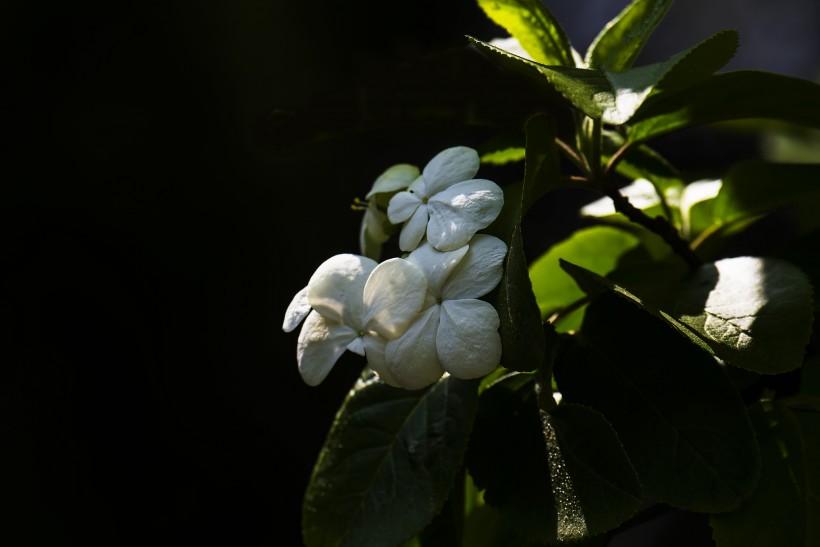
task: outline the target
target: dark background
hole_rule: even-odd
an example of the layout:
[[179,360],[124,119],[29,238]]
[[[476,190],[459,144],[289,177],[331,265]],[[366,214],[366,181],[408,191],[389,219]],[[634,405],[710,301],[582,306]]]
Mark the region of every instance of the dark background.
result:
[[[517,128],[536,105],[528,91],[505,78],[465,44],[464,33],[486,40],[503,35],[471,1],[418,1],[396,6],[379,2],[79,2],[4,2],[0,7],[0,145],[3,150],[0,180],[0,493],[5,504],[0,531],[9,546],[252,545],[299,545],[300,501],[333,415],[363,363],[347,354],[320,387],[309,388],[299,379],[295,358],[296,333],[281,332],[284,309],[319,263],[337,252],[356,252],[359,216],[348,208],[384,168],[397,162],[425,163],[437,150],[458,144],[477,146],[499,129]],[[658,59],[724,28],[738,28],[746,40],[732,67],[759,68],[812,79],[817,73],[817,7],[812,1],[725,3],[717,13],[708,1],[674,7],[653,45]],[[625,2],[554,2],[549,3],[580,50]],[[687,141],[667,141],[666,152],[696,169],[719,167],[731,157],[756,153],[749,139],[725,140],[722,154],[709,145],[710,134],[693,132]],[[574,211],[548,209],[528,250],[532,256],[569,230]]]

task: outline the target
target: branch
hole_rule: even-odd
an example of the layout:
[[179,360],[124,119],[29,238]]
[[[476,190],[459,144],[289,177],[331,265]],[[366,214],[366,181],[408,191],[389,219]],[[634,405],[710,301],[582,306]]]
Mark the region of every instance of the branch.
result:
[[628,199],[620,192],[610,179],[606,178],[603,182],[603,189],[607,196],[613,200],[616,210],[627,217],[631,221],[644,227],[657,234],[671,247],[673,251],[686,261],[693,270],[703,264],[702,260],[697,256],[688,243],[667,220],[661,217],[650,217],[630,203]]

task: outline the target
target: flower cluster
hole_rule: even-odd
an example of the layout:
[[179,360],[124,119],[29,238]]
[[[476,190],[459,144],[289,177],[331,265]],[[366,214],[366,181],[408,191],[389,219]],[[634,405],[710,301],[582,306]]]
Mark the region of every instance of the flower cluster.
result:
[[[306,384],[319,385],[346,349],[366,357],[370,368],[388,385],[417,390],[433,383],[446,373],[464,379],[480,377],[497,368],[501,354],[498,314],[490,303],[479,299],[494,289],[501,280],[507,247],[498,237],[476,233],[490,225],[498,216],[503,205],[503,191],[492,181],[473,178],[479,170],[479,157],[474,149],[458,146],[441,151],[421,170],[409,164],[394,165],[379,176],[369,194],[359,240],[365,256],[341,253],[320,264],[305,288],[298,292],[286,311],[283,329],[289,333],[302,323],[297,345],[298,368]],[[401,258],[391,258],[380,263],[368,256],[379,256],[381,245],[400,224],[399,248],[408,254]]]

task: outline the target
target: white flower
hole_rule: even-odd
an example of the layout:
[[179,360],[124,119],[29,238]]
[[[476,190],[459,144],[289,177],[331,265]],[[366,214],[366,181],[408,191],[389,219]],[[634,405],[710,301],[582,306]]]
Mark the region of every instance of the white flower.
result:
[[472,178],[478,172],[480,161],[476,151],[467,147],[453,147],[440,152],[425,166],[420,176],[404,191],[398,192],[390,201],[387,212],[390,221],[395,224],[403,223],[398,246],[404,251],[411,251],[416,248],[426,233],[427,239],[436,249],[444,251],[454,250],[466,245],[477,231],[490,225],[497,217],[503,207],[503,190],[492,181]]
[[428,283],[425,304],[421,313],[403,335],[386,343],[385,349],[385,368],[396,384],[407,389],[419,389],[433,383],[446,372],[457,378],[466,379],[480,377],[494,370],[499,363],[502,349],[498,330],[500,322],[497,312],[490,303],[477,299],[496,287],[502,277],[503,263],[507,248],[503,241],[492,236],[479,234],[474,237],[469,245],[453,251],[437,251],[427,241],[410,254],[406,261],[416,264],[426,275]]
[[366,257],[349,254],[339,254],[325,261],[312,276],[307,286],[296,295],[286,311],[283,330],[290,333],[304,319],[297,345],[298,368],[303,379],[308,385],[315,386],[322,382],[346,349],[366,356],[371,367],[388,383],[395,384],[383,364],[385,342],[400,336],[422,308],[427,291],[427,281],[421,270],[413,264],[400,258],[394,258],[379,264]]
[[363,255],[378,260],[381,254],[381,245],[389,239],[395,229],[387,217],[386,210],[389,199],[398,191],[406,188],[421,175],[418,167],[407,164],[397,164],[387,169],[377,178],[365,199],[367,203],[360,230],[360,247]]

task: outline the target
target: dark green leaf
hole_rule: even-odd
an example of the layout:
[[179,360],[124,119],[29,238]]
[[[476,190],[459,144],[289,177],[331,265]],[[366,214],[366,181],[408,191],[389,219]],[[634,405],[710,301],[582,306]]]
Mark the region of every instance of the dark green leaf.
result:
[[702,349],[737,367],[764,374],[776,374],[796,369],[801,365],[805,349],[812,331],[812,289],[805,275],[790,263],[772,258],[737,257],[706,264],[679,280],[659,281],[652,287],[625,287],[563,260],[562,267],[583,287],[605,287],[661,319]]
[[705,249],[718,248],[729,237],[737,233],[739,228],[748,226],[750,222],[776,210],[787,211],[790,222],[791,236],[801,235],[820,228],[820,218],[816,213],[820,205],[820,164],[782,164],[757,161],[746,161],[734,165],[722,180],[722,186],[715,200],[710,230],[701,243]]
[[522,48],[536,61],[544,65],[575,66],[570,43],[561,25],[539,0],[478,0],[478,5],[491,20],[508,31],[511,36],[517,39]]
[[503,520],[527,537],[541,542],[578,539],[613,529],[634,514],[641,502],[641,490],[634,472],[613,430],[600,414],[588,408],[575,405],[561,405],[548,412],[538,407],[534,379],[523,374],[503,379],[482,394],[476,421],[476,431],[470,443],[467,464],[478,486],[485,491],[484,500],[499,511]]
[[524,217],[533,203],[549,192],[560,187],[563,180],[561,176],[560,157],[555,143],[556,131],[554,120],[546,114],[536,114],[527,121],[526,130],[526,153],[525,174],[520,209],[520,218]]
[[566,105],[566,99],[551,86],[547,85],[547,81],[541,70],[545,66],[531,60],[518,56],[500,48],[470,36],[466,36],[470,43],[474,45],[478,50],[502,68],[530,82],[537,89],[546,94],[546,98],[556,100],[562,105]]
[[736,30],[724,30],[713,35],[694,46],[672,57],[668,62],[671,66],[664,76],[655,86],[652,94],[665,93],[682,90],[709,77],[727,64],[735,54],[739,45],[739,36]]
[[757,161],[750,161],[735,164],[723,179],[723,183],[715,203],[714,217],[722,223],[729,223],[745,217],[752,216],[767,212],[779,207],[808,200],[820,204],[820,164],[780,164]]
[[602,70],[594,69],[554,67],[546,67],[540,66],[539,70],[553,88],[563,96],[577,109],[587,116],[594,119],[601,119],[606,111],[611,111],[616,108],[616,96],[611,83]]
[[588,405],[603,413],[612,424],[638,474],[646,494],[659,501],[689,510],[703,512],[726,511],[737,507],[755,486],[759,465],[754,435],[739,395],[714,359],[684,341],[656,319],[612,295],[605,295],[589,306],[577,343],[566,346],[556,363],[555,378],[564,400]]
[[762,471],[758,487],[754,493],[738,510],[731,513],[711,516],[710,523],[718,547],[812,547],[820,544],[820,478],[820,413],[793,410],[775,401],[763,401],[750,408],[749,414],[756,431],[762,459]]
[[809,81],[777,74],[757,71],[737,71],[714,75],[694,85],[672,93],[659,93],[642,104],[630,121],[631,126],[627,135],[629,142],[642,142],[683,128],[733,120],[752,119],[769,119],[809,127],[820,128],[820,85]]
[[308,547],[339,546],[398,545],[408,540],[425,527],[442,508],[460,468],[477,402],[477,382],[448,377],[423,390],[412,391],[389,387],[371,376],[360,379],[349,394],[336,417],[314,468],[303,504],[303,538]]
[[[593,535],[613,529],[633,515],[641,507],[642,489],[634,470],[612,426],[599,412],[584,406],[568,403],[564,403],[547,412],[541,411],[542,431],[547,441],[554,496],[558,506],[559,536],[571,538]],[[568,527],[562,534],[562,526]]]
[[501,336],[503,350],[500,364],[508,369],[529,371],[537,369],[545,362],[545,337],[541,317],[528,274],[527,261],[524,255],[520,224],[516,224],[509,242],[509,247],[504,266],[504,273],[499,287],[495,292],[497,296],[494,305],[499,314],[500,320],[499,332]]
[[633,0],[616,18],[609,22],[593,41],[586,54],[585,59],[588,66],[605,68],[612,71],[623,71],[631,67],[654,29],[672,4],[672,0]]
[[[818,261],[818,249],[820,249],[820,230],[816,230],[797,237],[790,241],[783,247],[778,250],[773,256],[787,261],[799,267],[807,276],[814,289],[820,288],[820,261]],[[814,297],[814,306],[815,314],[820,313],[820,299]]]
[[690,86],[712,74],[730,60],[738,47],[738,37],[736,31],[724,31],[710,37],[689,49],[675,55],[666,61],[622,71],[602,70],[610,82],[614,95],[614,106],[607,109],[603,115],[603,120],[608,123],[619,125],[627,122],[646,99],[656,93],[679,90]]
[[[637,248],[640,244],[638,238],[622,230],[606,226],[597,226],[577,230],[569,238],[556,244],[531,264],[529,274],[537,304],[544,319],[582,299],[586,295],[567,273],[562,270],[558,260],[562,259],[581,265],[603,277],[616,268],[620,258],[629,251]],[[559,331],[575,330],[579,327],[584,311],[580,309],[555,325]]]
[[493,294],[501,322],[499,330],[502,340],[502,366],[512,370],[534,370],[543,364],[545,359],[545,337],[540,313],[533,293],[528,271],[528,262],[524,254],[521,230],[521,219],[533,202],[555,187],[560,183],[559,159],[555,140],[555,129],[551,117],[544,115],[536,115],[528,120],[524,182],[516,188],[505,187],[505,205],[500,216],[487,231],[507,241],[509,249],[505,260],[504,273],[499,286]]

